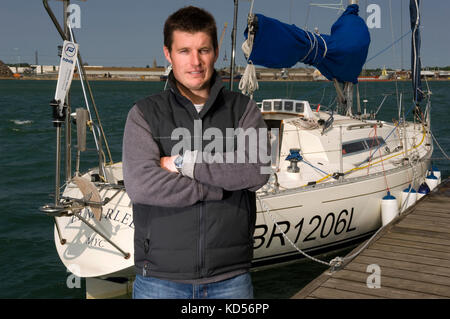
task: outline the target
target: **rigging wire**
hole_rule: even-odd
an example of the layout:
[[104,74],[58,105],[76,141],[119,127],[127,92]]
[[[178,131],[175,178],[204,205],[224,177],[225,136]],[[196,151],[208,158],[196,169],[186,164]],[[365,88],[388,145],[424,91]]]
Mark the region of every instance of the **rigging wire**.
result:
[[[89,113],[89,119],[92,123],[93,121],[92,116],[87,96],[84,84],[83,74],[82,76],[81,68],[78,57],[77,56],[76,63],[79,71],[80,79],[81,84],[86,106]],[[95,130],[93,130],[93,135],[96,147],[98,152],[100,152],[99,145],[96,134],[95,135]],[[68,26],[70,32],[71,40],[72,41],[74,41],[74,38],[71,26],[69,21]]]
[[[375,142],[380,146],[380,143],[378,139],[377,126],[375,123],[373,128],[369,134],[369,138],[371,135],[373,131],[372,143]],[[381,161],[382,167],[382,169],[386,185],[386,189],[389,193],[390,189],[386,175],[386,171],[384,165],[384,161]],[[374,153],[375,155],[376,149],[371,155],[369,151],[369,164],[367,167],[367,175],[369,175],[370,165],[372,158]],[[378,149],[380,158],[382,158],[381,148],[379,146]]]
[[[102,160],[99,163],[99,170],[100,176],[105,176],[105,158],[103,150],[100,144],[101,140],[99,141],[101,137],[100,130],[93,120],[88,100],[84,83],[84,78],[83,73],[81,69],[81,64],[77,54],[76,60],[76,64],[78,68],[84,98],[87,110],[88,110],[89,118],[90,121],[93,125],[92,132],[97,151],[99,153]],[[72,28],[69,21],[68,28],[70,32],[71,41],[75,41],[73,33]],[[94,129],[97,128],[99,136],[98,137]]]
[[448,154],[446,154],[446,153],[441,146],[437,140],[434,135],[431,131],[430,129],[430,133],[433,139],[436,143],[438,147],[444,156],[445,159],[450,160],[450,158]]
[[366,60],[366,64],[367,63],[374,59],[389,49],[404,38],[412,32],[410,29],[409,31],[404,34],[399,38],[392,43],[387,46],[371,57]]

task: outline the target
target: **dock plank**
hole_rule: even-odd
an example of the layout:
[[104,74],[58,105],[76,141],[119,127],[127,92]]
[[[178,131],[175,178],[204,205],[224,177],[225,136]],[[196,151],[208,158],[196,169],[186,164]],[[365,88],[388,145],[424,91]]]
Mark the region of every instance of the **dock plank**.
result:
[[375,244],[371,246],[371,249],[379,250],[381,251],[395,253],[400,253],[410,255],[428,257],[446,260],[450,260],[450,252],[446,251],[439,251],[424,249],[424,245],[420,245],[417,247],[409,247],[393,245],[389,243],[380,242],[380,240],[375,243]]
[[438,217],[431,218],[427,218],[423,216],[419,215],[415,216],[416,215],[409,215],[398,225],[402,225],[404,223],[414,224],[428,226],[437,227],[441,227],[444,229],[449,229],[450,227],[449,219],[437,218]]
[[400,299],[436,299],[445,298],[440,296],[436,295],[417,292],[402,289],[387,287],[382,285],[381,288],[368,288],[366,281],[362,282],[336,278],[332,277],[323,284],[323,288],[324,287],[343,290],[351,292],[385,298]]
[[427,210],[434,212],[447,213],[449,213],[449,208],[450,202],[443,202],[441,201],[440,203],[436,203],[426,202],[421,203],[421,204],[426,205]]
[[450,227],[450,219],[448,218],[435,216],[416,214],[416,213],[408,216],[404,219],[410,221],[414,221],[418,223],[423,223],[427,224],[428,223],[432,225],[441,225],[444,227]]
[[448,253],[449,247],[445,245],[436,244],[432,243],[424,242],[420,242],[411,240],[399,239],[395,238],[383,237],[376,242],[379,244],[381,244],[401,247],[410,248],[415,248],[428,251]]
[[443,259],[439,258],[425,257],[418,255],[413,255],[404,253],[392,252],[384,251],[372,248],[366,248],[361,254],[361,256],[366,256],[371,257],[382,258],[391,260],[396,261],[400,261],[413,262],[418,264],[434,266],[434,265],[438,265],[444,268],[447,268],[450,272],[450,260]]
[[[350,261],[346,261],[339,271],[327,270],[291,298],[374,298],[429,299],[450,298],[450,178],[447,178],[438,188],[400,215],[395,220],[380,231],[357,257]],[[367,267],[374,264],[378,265],[381,271],[379,279],[380,287],[372,288],[368,284],[373,275]],[[347,255],[350,256],[360,249],[362,244]]]
[[433,274],[450,277],[450,269],[444,267],[427,265],[425,268],[423,264],[416,263],[409,261],[401,261],[381,258],[377,258],[365,256],[359,256],[352,261],[355,262],[362,263],[367,265],[374,264],[378,264],[382,269],[385,267],[393,267],[391,268],[413,271],[418,273]]
[[445,239],[428,237],[420,236],[412,234],[397,232],[390,232],[383,236],[383,239],[396,239],[408,242],[420,243],[429,244],[434,244],[442,246],[450,246],[450,239],[446,240]]
[[[332,298],[339,299],[381,299],[383,298],[371,295],[366,295],[359,293],[349,292],[351,291],[340,290],[324,287],[320,287],[311,294],[311,296],[315,299],[319,298],[320,299],[334,299]],[[307,299],[311,298],[308,295]]]
[[[429,283],[447,286],[450,292],[450,277],[433,274],[425,273],[414,271],[383,266],[381,270],[382,270],[382,276],[386,275],[387,276],[399,278],[412,280],[425,283]],[[367,271],[368,264],[364,263],[352,262],[346,266],[345,270],[351,270],[366,273],[364,274],[369,274]]]
[[397,233],[408,234],[418,236],[423,236],[424,238],[431,239],[446,240],[446,241],[450,239],[449,235],[446,233],[442,233],[430,231],[423,230],[415,228],[404,227],[400,226],[396,226],[395,228],[395,232]]
[[431,232],[447,234],[450,234],[450,227],[444,227],[431,225],[422,223],[418,223],[413,221],[403,221],[399,227],[414,229],[419,230],[423,230]]
[[450,287],[436,283],[427,283],[425,286],[423,281],[409,278],[407,279],[398,277],[398,273],[395,271],[390,272],[390,276],[383,270],[380,282],[380,288],[368,288],[366,282],[371,273],[356,271],[345,269],[336,273],[334,278],[347,280],[348,281],[361,282],[366,288],[371,290],[376,289],[382,291],[381,289],[387,287],[407,291],[412,295],[416,296],[423,293],[432,297],[441,297],[450,298]]
[[415,216],[419,216],[436,217],[440,217],[448,219],[450,212],[449,213],[439,212],[435,212],[430,210],[426,210],[422,208],[417,208],[414,213]]

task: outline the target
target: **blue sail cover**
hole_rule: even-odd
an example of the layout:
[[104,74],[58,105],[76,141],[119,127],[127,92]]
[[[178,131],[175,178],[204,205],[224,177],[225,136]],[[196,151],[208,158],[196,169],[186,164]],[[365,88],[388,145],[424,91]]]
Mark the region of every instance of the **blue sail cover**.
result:
[[[367,57],[370,40],[369,31],[364,20],[358,16],[359,6],[355,4],[348,6],[346,10],[332,26],[330,35],[323,34],[319,35],[265,16],[260,14],[256,14],[258,23],[257,30],[249,59],[254,64],[272,68],[289,68],[299,62],[314,66],[329,80],[335,78],[340,82],[347,82],[358,83],[357,78],[361,71]],[[244,34],[247,39],[248,33],[248,27]]]

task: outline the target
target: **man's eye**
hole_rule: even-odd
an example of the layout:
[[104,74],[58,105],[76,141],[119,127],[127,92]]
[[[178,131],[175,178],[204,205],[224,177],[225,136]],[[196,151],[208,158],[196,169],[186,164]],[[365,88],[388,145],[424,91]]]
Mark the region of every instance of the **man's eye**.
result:
[[208,49],[202,49],[201,48],[200,53],[205,54],[209,53],[211,51]]

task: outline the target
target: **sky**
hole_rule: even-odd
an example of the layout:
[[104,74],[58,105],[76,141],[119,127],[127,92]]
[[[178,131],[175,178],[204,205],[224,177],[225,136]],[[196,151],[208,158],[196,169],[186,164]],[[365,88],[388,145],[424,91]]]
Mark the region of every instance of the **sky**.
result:
[[[172,13],[183,6],[192,5],[201,7],[212,13],[216,20],[219,39],[226,22],[227,24],[219,58],[215,67],[219,68],[229,66],[231,53],[231,38],[234,4],[233,0],[83,0],[72,0],[71,3],[78,5],[80,10],[79,21],[80,25],[74,31],[84,61],[91,65],[141,67],[152,66],[155,59],[158,66],[167,66],[163,52],[163,26],[166,18]],[[0,60],[6,63],[25,62],[35,64],[35,52],[38,51],[38,64],[59,65],[57,46],[63,44],[60,37],[43,7],[42,0],[0,0]],[[368,59],[377,56],[366,64],[366,68],[386,67],[391,68],[410,68],[410,34],[381,55],[375,56],[381,51],[410,30],[409,19],[409,0],[360,0],[360,16],[367,21],[380,23],[370,28],[371,42]],[[450,9],[450,1],[446,0],[422,1],[421,6],[422,66],[450,66],[450,60],[450,23],[448,16]],[[253,12],[263,14],[300,27],[308,27],[311,31],[317,26],[320,33],[330,34],[331,24],[338,18],[338,10],[311,6],[310,3],[326,3],[339,4],[342,0],[254,0]],[[250,0],[239,0],[236,61],[237,65],[245,66],[246,61],[240,48],[244,39],[243,34],[251,4]],[[49,0],[50,5],[58,19],[62,20],[63,10],[61,1]],[[366,11],[376,5],[380,8],[378,19],[372,20],[376,11]],[[343,0],[345,6],[349,0]],[[305,66],[299,63],[297,67]]]

